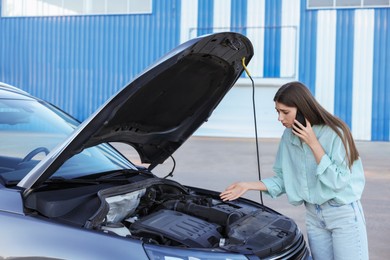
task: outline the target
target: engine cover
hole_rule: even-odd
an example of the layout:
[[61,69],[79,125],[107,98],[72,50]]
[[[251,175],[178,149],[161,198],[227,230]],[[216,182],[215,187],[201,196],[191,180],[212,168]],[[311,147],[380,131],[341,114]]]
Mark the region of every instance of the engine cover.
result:
[[228,233],[229,241],[224,248],[230,251],[248,254],[255,254],[260,257],[264,257],[268,255],[277,253],[281,251],[285,248],[294,243],[293,240],[297,237],[296,233],[298,229],[295,223],[290,219],[284,216],[269,213],[261,210],[257,210],[238,220],[228,227]]
[[197,248],[209,248],[217,246],[222,235],[217,230],[221,227],[219,225],[211,223],[205,221],[185,214],[180,212],[169,210],[160,210],[132,224],[130,227],[132,233],[139,233],[141,232],[146,233],[150,232],[152,234],[159,233],[168,238],[190,247]]

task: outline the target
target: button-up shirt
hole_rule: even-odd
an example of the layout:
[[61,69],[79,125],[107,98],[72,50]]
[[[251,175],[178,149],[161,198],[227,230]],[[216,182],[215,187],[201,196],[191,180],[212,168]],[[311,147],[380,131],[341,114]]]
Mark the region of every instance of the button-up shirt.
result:
[[300,140],[300,138],[293,134],[291,128],[286,128],[281,139],[273,168],[276,176],[262,180],[268,190],[266,193],[272,197],[276,197],[284,193],[287,194],[289,202],[294,205],[299,205],[305,202],[316,204],[322,204],[330,200],[342,204],[347,204],[360,199],[362,193],[364,188],[365,180],[363,166],[360,158],[354,162],[350,169],[348,166],[348,160],[344,146],[341,139],[329,126],[323,125],[314,125],[312,128],[325,152],[318,165],[313,153],[308,145]]

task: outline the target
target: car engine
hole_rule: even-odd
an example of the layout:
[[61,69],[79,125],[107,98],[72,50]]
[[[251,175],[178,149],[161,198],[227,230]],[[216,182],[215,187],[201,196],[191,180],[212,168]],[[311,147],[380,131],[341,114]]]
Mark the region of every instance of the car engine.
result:
[[99,210],[86,223],[86,227],[126,237],[136,238],[148,243],[160,245],[194,248],[218,248],[241,253],[254,253],[260,256],[270,254],[270,249],[277,251],[292,243],[296,237],[297,227],[293,221],[279,214],[257,207],[222,201],[217,197],[195,193],[173,181],[152,179],[138,186],[143,188],[137,189],[128,189],[133,185],[128,185],[101,190],[98,195],[102,203]]
[[262,205],[243,199],[227,202],[220,200],[218,193],[194,188],[185,187],[175,181],[157,178],[141,178],[143,179],[117,186],[116,181],[87,186],[75,183],[70,187],[60,189],[43,188],[31,194],[26,200],[26,208],[43,216],[50,219],[113,235],[139,240],[149,244],[186,248],[211,249],[215,251],[234,252],[245,254],[254,254],[261,257],[277,254],[287,249],[300,251],[305,249],[303,237],[294,221]]

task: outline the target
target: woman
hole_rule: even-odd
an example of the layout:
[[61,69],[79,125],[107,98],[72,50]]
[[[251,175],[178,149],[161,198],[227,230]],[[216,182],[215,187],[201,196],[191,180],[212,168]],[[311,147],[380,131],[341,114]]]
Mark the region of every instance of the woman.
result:
[[[273,169],[275,173],[274,177],[255,182],[239,182],[233,184],[220,194],[221,198],[225,201],[235,200],[249,190],[261,190],[274,198],[286,192],[290,204],[297,205],[304,203],[306,210],[306,222],[309,244],[313,258],[326,260],[335,259],[368,259],[367,237],[364,216],[360,201],[365,182],[362,163],[351,133],[349,129],[345,123],[328,112],[316,101],[306,86],[299,82],[292,82],[282,86],[277,92],[274,98],[278,119],[286,128],[280,142]],[[305,122],[300,123],[296,118],[299,110],[304,117]]]

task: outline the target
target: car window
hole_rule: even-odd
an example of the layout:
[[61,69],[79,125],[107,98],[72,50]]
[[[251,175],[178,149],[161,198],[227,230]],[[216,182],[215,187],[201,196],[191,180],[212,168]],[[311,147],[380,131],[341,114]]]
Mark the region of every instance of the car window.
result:
[[2,145],[0,147],[0,156],[18,158],[22,159],[31,151],[38,147],[44,147],[50,150],[59,143],[63,141],[76,127],[77,121],[72,121],[64,116],[62,117],[55,113],[49,108],[34,100],[14,100],[6,99],[0,101],[0,141]]
[[95,174],[121,170],[122,169],[131,169],[136,170],[136,167],[123,157],[120,153],[113,149],[110,145],[106,144],[101,144],[96,146],[85,149],[80,153],[74,156],[69,159],[55,172],[54,177],[62,177],[67,179],[80,177]]
[[[0,179],[2,178],[4,182],[14,182],[20,180],[36,165],[55,147],[63,142],[75,129],[79,123],[68,115],[50,105],[30,99],[0,99]],[[69,178],[126,168],[135,168],[130,162],[108,144],[102,144],[97,146],[91,147],[74,156],[64,163],[54,175]]]

